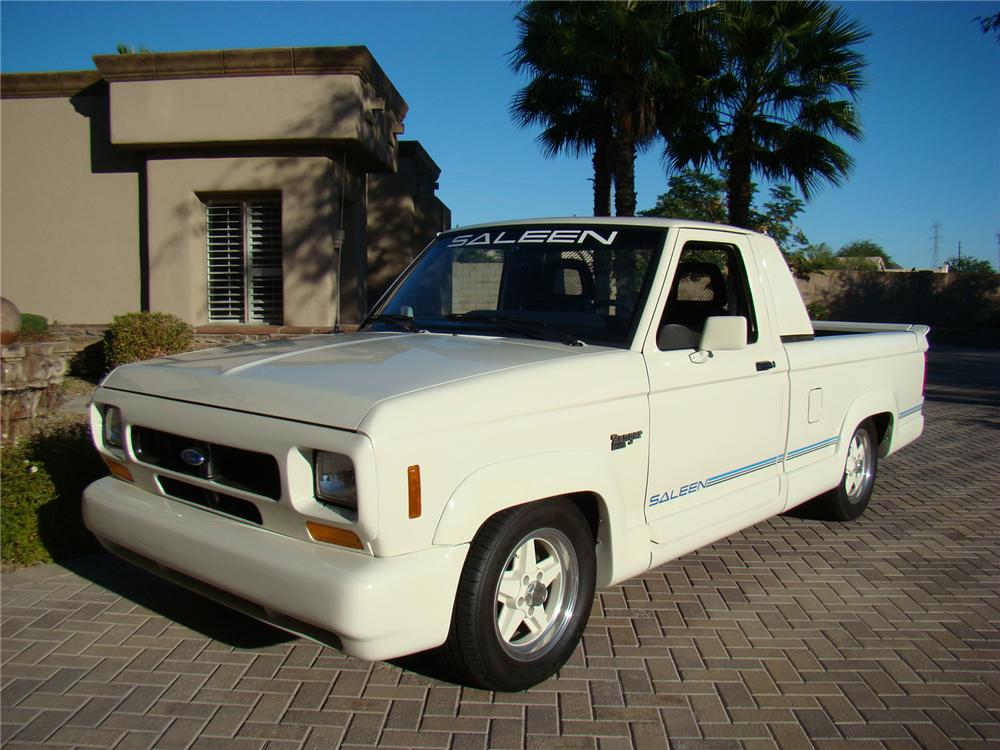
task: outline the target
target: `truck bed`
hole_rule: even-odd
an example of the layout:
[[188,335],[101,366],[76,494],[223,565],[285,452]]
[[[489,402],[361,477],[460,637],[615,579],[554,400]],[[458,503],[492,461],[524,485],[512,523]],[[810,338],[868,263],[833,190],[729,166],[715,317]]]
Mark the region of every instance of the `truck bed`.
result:
[[820,337],[837,336],[855,334],[894,332],[911,332],[918,336],[926,337],[930,330],[929,326],[918,324],[904,324],[834,321],[811,321],[815,336]]

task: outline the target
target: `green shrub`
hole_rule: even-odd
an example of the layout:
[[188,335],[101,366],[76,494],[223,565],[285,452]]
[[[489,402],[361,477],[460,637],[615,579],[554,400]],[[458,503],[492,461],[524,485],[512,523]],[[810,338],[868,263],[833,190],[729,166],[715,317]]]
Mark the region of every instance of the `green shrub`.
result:
[[826,320],[829,315],[829,308],[824,302],[814,301],[807,304],[806,307],[808,315],[811,320]]
[[43,340],[49,337],[49,324],[46,318],[39,315],[28,313],[21,313],[21,328],[18,339],[22,341],[34,341]]
[[2,506],[0,557],[5,565],[21,566],[72,558],[97,549],[97,543],[82,524],[81,498],[84,487],[107,472],[89,438],[89,431],[85,423],[78,422],[58,426],[2,448],[2,493],[0,499]]
[[3,489],[0,499],[2,514],[0,521],[0,557],[5,564],[28,565],[52,560],[41,539],[39,531],[39,515],[41,508],[54,501],[56,494],[55,488],[45,469],[33,462],[27,444],[20,443],[0,447],[0,467]]
[[193,340],[193,329],[176,315],[165,313],[138,312],[116,316],[105,334],[104,348],[107,367],[112,368],[124,364],[182,352],[189,349]]

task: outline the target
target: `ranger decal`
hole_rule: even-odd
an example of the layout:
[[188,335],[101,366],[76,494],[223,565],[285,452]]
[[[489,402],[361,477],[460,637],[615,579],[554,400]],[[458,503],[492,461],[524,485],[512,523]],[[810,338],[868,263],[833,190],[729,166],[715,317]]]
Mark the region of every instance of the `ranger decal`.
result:
[[610,434],[611,448],[612,451],[621,449],[631,445],[636,440],[641,439],[643,432],[641,431],[636,431],[624,434]]

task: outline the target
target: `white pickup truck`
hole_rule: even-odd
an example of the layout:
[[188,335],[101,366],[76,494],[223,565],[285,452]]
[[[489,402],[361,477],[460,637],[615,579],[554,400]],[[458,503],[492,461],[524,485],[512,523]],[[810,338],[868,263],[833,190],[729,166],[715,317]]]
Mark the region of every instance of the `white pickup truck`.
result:
[[113,473],[85,490],[85,523],[110,551],[255,617],[365,659],[383,659],[435,648],[464,681],[488,688],[519,691],[552,675],[572,653],[586,624],[596,587],[609,586],[809,500],[829,519],[850,520],[863,513],[872,492],[877,462],[919,437],[922,425],[925,326],[811,323],[785,262],[770,238],[742,229],[677,220],[540,219],[463,228],[441,234],[396,282],[357,333],[248,344],[169,357],[115,369],[96,392],[91,412],[94,441]]

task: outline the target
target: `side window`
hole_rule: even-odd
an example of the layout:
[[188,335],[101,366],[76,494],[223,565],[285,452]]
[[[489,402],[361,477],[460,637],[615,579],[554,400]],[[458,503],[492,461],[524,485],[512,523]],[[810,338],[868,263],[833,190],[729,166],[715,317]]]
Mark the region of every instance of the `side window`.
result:
[[758,335],[746,271],[741,254],[737,247],[727,244],[693,241],[685,244],[679,259],[666,305],[658,329],[657,340],[658,348],[665,351],[697,348],[707,319],[713,316],[741,316],[747,319],[748,344],[756,342]]

